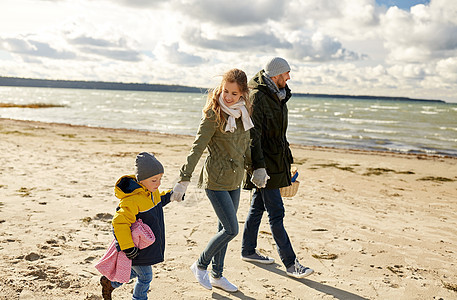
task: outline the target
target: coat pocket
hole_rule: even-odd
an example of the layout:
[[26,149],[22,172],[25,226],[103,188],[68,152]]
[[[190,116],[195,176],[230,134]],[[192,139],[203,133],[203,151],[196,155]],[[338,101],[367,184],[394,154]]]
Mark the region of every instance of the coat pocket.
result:
[[268,173],[275,174],[284,172],[285,168],[284,157],[283,153],[275,153],[277,154],[268,153],[264,152],[267,169]]
[[222,160],[217,160],[217,162],[211,163],[207,165],[208,178],[209,182],[215,183],[217,186],[221,187],[232,188],[236,186],[240,185],[244,174],[242,166],[244,164],[240,161],[236,161],[230,158]]
[[276,143],[272,142],[268,142],[263,146],[263,150],[265,162],[267,167],[268,173],[275,174],[284,172],[285,168],[284,159],[284,154],[283,147],[282,147]]

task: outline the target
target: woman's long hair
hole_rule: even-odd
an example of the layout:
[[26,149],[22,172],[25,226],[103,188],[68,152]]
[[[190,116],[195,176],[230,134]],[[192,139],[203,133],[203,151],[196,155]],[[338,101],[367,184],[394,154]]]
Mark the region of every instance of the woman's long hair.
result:
[[203,109],[203,113],[208,116],[208,110],[214,110],[216,117],[216,121],[219,125],[220,130],[224,133],[224,128],[227,121],[226,117],[222,114],[222,110],[218,100],[222,91],[223,86],[226,82],[235,83],[237,84],[242,94],[241,96],[245,101],[247,109],[250,115],[252,110],[252,105],[249,100],[249,90],[247,81],[247,77],[244,71],[235,68],[228,71],[223,75],[220,85],[214,89],[208,91],[208,95],[206,104]]

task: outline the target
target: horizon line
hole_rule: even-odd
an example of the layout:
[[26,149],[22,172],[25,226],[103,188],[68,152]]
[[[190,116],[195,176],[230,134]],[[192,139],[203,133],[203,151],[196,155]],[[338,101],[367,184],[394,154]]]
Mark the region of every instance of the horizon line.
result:
[[[209,90],[209,88],[196,87],[183,85],[171,84],[132,83],[109,81],[77,80],[55,79],[26,78],[21,77],[0,76],[0,86],[33,87],[64,88],[85,89],[119,90],[151,91],[160,92],[184,92],[195,93]],[[338,94],[310,93],[306,93],[294,92],[293,95],[298,96],[309,96],[321,98],[343,98],[392,100],[403,101],[422,101],[447,103],[446,101],[438,99],[422,99],[399,96],[380,96],[360,95]],[[53,85],[52,83],[56,83],[58,85]]]

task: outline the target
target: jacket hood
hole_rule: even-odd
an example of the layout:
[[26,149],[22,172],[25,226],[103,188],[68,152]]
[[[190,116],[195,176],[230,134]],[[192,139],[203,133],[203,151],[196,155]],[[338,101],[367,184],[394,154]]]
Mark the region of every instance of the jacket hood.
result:
[[127,175],[122,177],[116,182],[115,187],[115,196],[120,199],[136,194],[146,191],[143,186],[136,181],[136,179],[135,175]]
[[[259,90],[274,97],[276,97],[276,96],[268,87],[264,80],[264,75],[265,71],[261,70],[247,83],[250,88]],[[286,97],[283,102],[287,102],[290,98],[292,96],[291,91],[287,84],[286,85]]]
[[264,72],[265,71],[261,70],[248,82],[248,86],[253,89],[258,89],[264,91],[268,91],[268,88],[265,82],[263,76]]

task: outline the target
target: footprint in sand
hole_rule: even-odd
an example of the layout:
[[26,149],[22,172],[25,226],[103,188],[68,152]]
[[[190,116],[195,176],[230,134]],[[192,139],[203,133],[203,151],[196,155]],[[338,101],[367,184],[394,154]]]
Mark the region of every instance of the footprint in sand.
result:
[[111,221],[113,217],[113,215],[109,213],[98,213],[94,218],[94,220],[99,220],[104,221],[111,222]]
[[26,259],[24,260],[31,261],[35,261],[46,257],[41,255],[40,255],[34,252],[32,252],[28,254],[24,257]]
[[197,244],[197,242],[193,240],[189,239],[186,239],[186,246],[191,247],[196,246]]

